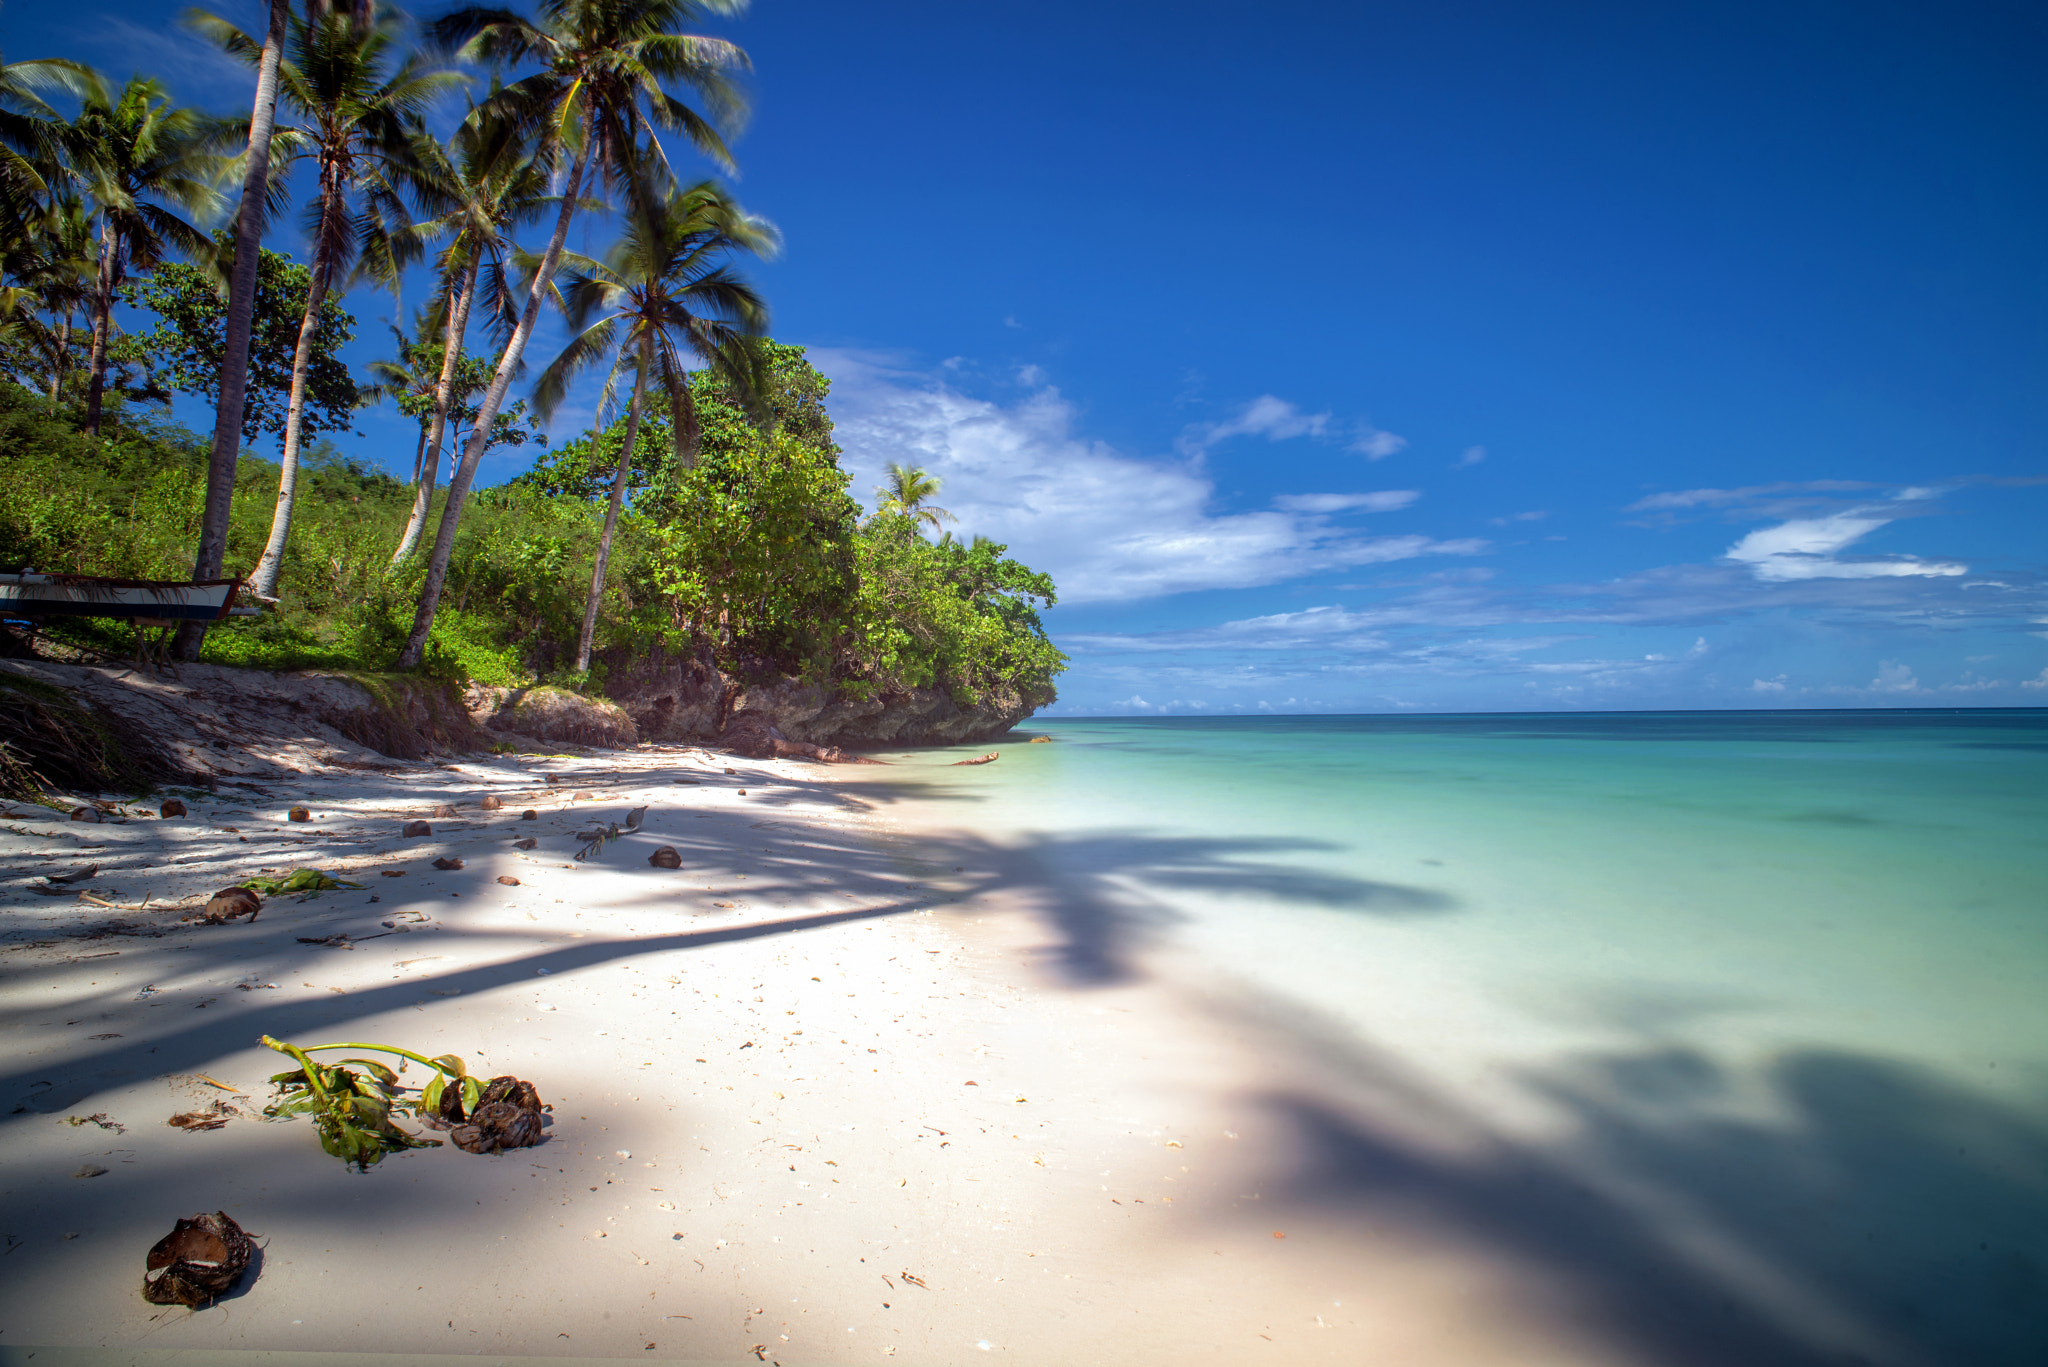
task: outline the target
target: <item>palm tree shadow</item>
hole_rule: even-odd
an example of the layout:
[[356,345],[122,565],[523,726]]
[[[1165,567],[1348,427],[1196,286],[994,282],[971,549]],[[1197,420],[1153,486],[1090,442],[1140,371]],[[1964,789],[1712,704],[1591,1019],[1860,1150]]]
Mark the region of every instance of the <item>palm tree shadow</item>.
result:
[[1734,1080],[1702,1053],[1660,1041],[1523,1077],[1573,1120],[1563,1142],[1496,1142],[1475,1158],[1424,1149],[1321,1095],[1282,1092],[1264,1098],[1297,1135],[1299,1159],[1281,1179],[1283,1199],[1378,1220],[1390,1206],[1425,1211],[1431,1222],[1567,1283],[1577,1312],[1659,1367],[1818,1367],[1943,1364],[2019,1367],[2048,1361],[2048,1125],[2034,1115],[1897,1060],[1840,1050],[1805,1050],[1780,1059],[1761,1079],[1778,1110],[1768,1119],[1727,1104]]
[[1161,893],[1198,893],[1391,917],[1439,914],[1455,909],[1455,900],[1433,889],[1368,880],[1312,867],[1286,857],[1338,850],[1329,842],[1274,838],[1187,838],[1128,831],[1038,834],[1011,849],[965,840],[941,841],[938,848],[994,866],[997,876],[984,890],[1010,889],[1024,893],[1060,938],[1051,964],[1072,984],[1101,986],[1137,978],[1136,954],[1183,917]]

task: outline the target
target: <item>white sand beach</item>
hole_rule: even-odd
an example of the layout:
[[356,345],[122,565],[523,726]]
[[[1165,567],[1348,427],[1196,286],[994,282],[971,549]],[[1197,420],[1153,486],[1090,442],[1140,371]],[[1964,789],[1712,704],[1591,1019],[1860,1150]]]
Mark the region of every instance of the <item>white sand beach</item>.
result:
[[[1030,880],[951,862],[958,850],[995,848],[962,832],[906,828],[894,813],[888,771],[648,748],[284,773],[188,800],[190,816],[85,823],[16,805],[0,825],[6,1075],[0,1133],[8,1275],[0,1288],[0,1346],[489,1355],[719,1362],[1141,1364],[1289,1361],[1583,1364],[1650,1360],[1575,1324],[1575,1289],[1533,1263],[1476,1246],[1390,1198],[1370,1220],[1317,1194],[1316,1156],[1270,1096],[1318,1094],[1426,1135],[1432,1118],[1301,1053],[1314,1022],[1261,1023],[1188,966],[1161,959],[1125,985],[1077,988],[1055,970],[1062,945]],[[474,1072],[529,1078],[554,1111],[542,1145],[486,1158],[447,1148],[400,1153],[362,1174],[320,1151],[309,1122],[258,1119],[280,1056],[256,1045],[262,1033],[304,1044],[360,1040],[465,1056]],[[223,1209],[259,1238],[260,1259],[232,1297],[196,1313],[142,1301],[143,1255],[176,1217]],[[313,866],[365,889],[271,898],[253,923],[184,921],[218,886]],[[574,831],[643,806],[646,822],[579,864]],[[30,892],[29,884],[95,864],[88,901]],[[221,1129],[187,1133],[167,1119],[220,1102],[234,1112]],[[665,843],[683,856],[675,871],[646,862]]]

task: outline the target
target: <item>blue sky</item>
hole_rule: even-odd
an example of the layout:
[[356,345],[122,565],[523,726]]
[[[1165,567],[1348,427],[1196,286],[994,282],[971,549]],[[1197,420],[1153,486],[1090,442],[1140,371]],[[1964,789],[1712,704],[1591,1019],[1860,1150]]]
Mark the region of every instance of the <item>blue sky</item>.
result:
[[[1047,623],[1074,659],[1057,713],[2048,704],[2048,256],[2048,14],[2020,4],[1109,4],[1028,7],[763,1],[725,30],[754,55],[757,115],[739,147],[742,199],[784,229],[786,255],[753,272],[775,305],[777,335],[806,345],[835,381],[834,411],[860,496],[890,458],[921,462],[946,481],[940,503],[1057,579],[1063,596]],[[158,5],[27,6],[0,13],[7,56],[74,55],[118,74],[143,66],[196,102],[246,109],[247,79],[177,34]],[[397,468],[413,451],[406,423],[371,412],[352,447]],[[371,356],[389,298],[354,300]]]

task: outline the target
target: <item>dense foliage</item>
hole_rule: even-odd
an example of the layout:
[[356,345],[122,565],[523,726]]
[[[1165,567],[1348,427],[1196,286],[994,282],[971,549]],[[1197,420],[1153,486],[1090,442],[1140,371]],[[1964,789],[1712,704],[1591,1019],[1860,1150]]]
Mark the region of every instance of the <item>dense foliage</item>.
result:
[[[889,510],[861,522],[824,405],[829,384],[795,348],[771,343],[765,432],[727,391],[700,372],[692,377],[703,434],[699,459],[682,468],[659,418],[644,424],[630,502],[619,524],[590,684],[651,650],[709,651],[722,667],[748,677],[790,672],[861,695],[940,686],[963,702],[1017,698],[1045,701],[1065,659],[1046,637],[1037,612],[1054,601],[1054,586],[986,540],[927,539],[913,515]],[[474,497],[453,554],[428,664],[437,672],[487,683],[586,683],[571,669],[590,566],[621,441],[619,424],[543,452],[531,471]],[[0,565],[153,578],[183,577],[203,495],[207,446],[197,436],[131,408],[118,409],[102,440],[82,436],[73,410],[51,415],[46,397],[0,381],[0,450],[8,451],[10,479],[0,486]],[[422,565],[388,566],[410,506],[409,486],[323,446],[307,454],[299,514],[276,613],[220,626],[208,635],[205,659],[265,667],[388,668],[404,639]],[[246,568],[264,544],[277,466],[245,454],[236,480],[228,565]],[[58,627],[60,637],[117,650],[126,638],[112,627]]]
[[[150,310],[159,320],[150,331],[117,339],[109,351],[115,361],[137,367],[157,385],[217,403],[225,334],[226,306],[219,272],[188,263],[170,262],[123,288],[123,300],[132,307]],[[281,441],[300,322],[306,307],[311,271],[280,252],[265,249],[260,252],[243,439],[253,443],[261,433]],[[337,297],[324,298],[311,357],[302,430],[306,436],[349,429],[358,398],[357,386],[337,353],[354,335],[354,320]],[[231,245],[222,234],[222,249],[231,257]]]

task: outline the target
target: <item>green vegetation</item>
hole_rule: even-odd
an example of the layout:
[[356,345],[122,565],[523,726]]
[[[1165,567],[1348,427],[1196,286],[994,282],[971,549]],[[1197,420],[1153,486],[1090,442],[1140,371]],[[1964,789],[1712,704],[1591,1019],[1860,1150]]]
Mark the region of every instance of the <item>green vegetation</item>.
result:
[[[780,235],[713,181],[687,182],[671,158],[692,149],[724,173],[736,169],[727,139],[747,114],[744,50],[677,26],[741,8],[737,0],[549,0],[531,21],[500,7],[456,6],[419,30],[388,5],[272,5],[262,38],[198,10],[186,24],[253,71],[255,98],[231,117],[173,106],[161,84],[139,75],[118,89],[76,62],[0,63],[0,452],[0,567],[172,580],[242,573],[274,612],[178,632],[180,657],[262,668],[330,667],[360,675],[381,700],[401,686],[392,669],[432,683],[547,684],[592,691],[653,651],[704,657],[749,680],[786,672],[863,697],[932,686],[966,702],[1046,702],[1064,661],[1039,623],[1054,587],[985,540],[955,541],[926,471],[895,464],[877,515],[862,521],[833,441],[826,382],[796,349],[767,339],[768,306],[733,263],[775,249]],[[534,381],[535,409],[552,413],[578,371],[608,369],[598,425],[501,487],[472,491],[485,452],[537,440],[511,390],[544,307],[567,314],[573,341]],[[427,302],[362,389],[335,353],[355,329],[346,293],[367,284],[396,291],[412,266],[430,276]],[[346,428],[353,404],[389,399],[419,427],[408,481],[343,455],[318,435]],[[306,266],[260,248],[265,225],[289,206],[292,163],[304,163]],[[151,415],[174,388],[215,404],[210,441]],[[75,620],[51,628],[74,645],[126,653],[127,627]],[[123,338],[117,298],[162,320],[153,331]],[[461,89],[468,108],[444,139],[431,116]],[[473,307],[495,357],[466,352]],[[278,439],[277,464],[240,449],[262,433]],[[613,240],[570,252],[571,223]],[[547,224],[544,246],[517,236]]]
[[[793,346],[765,342],[761,401],[771,427],[756,427],[726,379],[699,372],[689,377],[701,433],[697,462],[681,467],[662,414],[644,416],[607,577],[591,670],[574,669],[588,582],[624,437],[622,421],[547,451],[527,474],[475,496],[451,556],[447,584],[421,673],[505,687],[542,682],[601,691],[604,680],[647,651],[708,652],[723,668],[750,679],[785,671],[865,696],[916,687],[945,687],[961,702],[1047,698],[1065,659],[1047,639],[1036,613],[1054,601],[1054,586],[986,541],[926,540],[912,514],[890,511],[860,521],[823,404],[829,385]],[[104,438],[85,438],[71,410],[52,416],[42,395],[0,381],[0,441],[15,476],[0,486],[0,565],[148,579],[184,575],[204,493],[208,446],[194,433],[115,405]],[[321,446],[308,453],[276,611],[219,625],[207,634],[203,660],[252,668],[387,672],[404,643],[423,566],[417,558],[390,567],[413,500],[407,485]],[[264,545],[276,486],[276,465],[244,455],[231,512],[228,566],[247,569]],[[114,653],[129,650],[126,627],[76,620],[51,625],[52,637]]]

